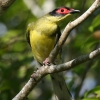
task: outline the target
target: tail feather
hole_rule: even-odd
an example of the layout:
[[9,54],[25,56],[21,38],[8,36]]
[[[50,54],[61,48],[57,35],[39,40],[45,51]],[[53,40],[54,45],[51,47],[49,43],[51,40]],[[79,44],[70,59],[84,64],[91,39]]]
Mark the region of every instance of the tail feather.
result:
[[55,74],[51,74],[52,84],[53,82],[53,88],[56,95],[58,99],[59,100],[72,100],[72,97],[68,89],[66,84],[62,73],[53,73]]

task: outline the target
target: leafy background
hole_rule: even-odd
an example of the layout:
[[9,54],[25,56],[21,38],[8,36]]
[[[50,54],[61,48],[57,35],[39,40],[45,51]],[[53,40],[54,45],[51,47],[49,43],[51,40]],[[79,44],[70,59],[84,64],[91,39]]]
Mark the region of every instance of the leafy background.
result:
[[[73,20],[79,16],[87,10],[94,1],[95,0],[62,0],[49,0],[16,0],[10,7],[0,18],[0,100],[11,100],[22,88],[28,80],[33,72],[36,68],[37,64],[34,60],[30,47],[26,41],[25,33],[27,26],[30,22],[33,22],[41,16],[42,16],[57,7],[64,6],[72,7],[73,8],[81,10],[80,14],[77,14],[72,16],[64,21],[60,26],[62,30],[63,30],[65,26],[69,21]],[[71,31],[71,33],[64,46],[63,45],[62,56],[63,62],[66,62],[77,57],[90,52],[99,47],[100,37],[100,8],[99,8],[86,20],[81,24],[77,27]],[[72,94],[72,96],[76,98],[76,100],[99,100],[100,98],[100,57],[97,58],[97,59],[87,62],[76,67],[66,72],[65,73],[66,82]],[[54,96],[51,81],[49,75],[48,75],[40,82],[30,94],[29,97],[28,95],[29,100],[54,100]]]

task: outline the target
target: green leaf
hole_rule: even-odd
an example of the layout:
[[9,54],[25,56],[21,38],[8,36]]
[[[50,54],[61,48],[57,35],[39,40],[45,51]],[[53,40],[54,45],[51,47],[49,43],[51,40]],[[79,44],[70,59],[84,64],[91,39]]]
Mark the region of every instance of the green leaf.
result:
[[95,28],[100,25],[100,13],[99,15],[95,17],[90,27],[89,28],[89,29],[92,33],[94,29]]
[[100,86],[98,86],[96,87],[91,90],[87,92],[86,92],[85,96],[86,98],[89,94],[94,93],[98,95],[100,98]]
[[81,100],[100,100],[100,99],[96,98],[85,98],[83,99]]

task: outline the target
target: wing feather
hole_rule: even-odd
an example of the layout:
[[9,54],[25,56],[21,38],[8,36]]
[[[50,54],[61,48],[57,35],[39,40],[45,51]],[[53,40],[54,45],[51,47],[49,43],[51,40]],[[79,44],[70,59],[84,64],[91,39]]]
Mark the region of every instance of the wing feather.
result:
[[30,31],[33,30],[34,24],[33,22],[29,24],[27,29],[26,32],[26,37],[27,41],[31,47],[30,40]]

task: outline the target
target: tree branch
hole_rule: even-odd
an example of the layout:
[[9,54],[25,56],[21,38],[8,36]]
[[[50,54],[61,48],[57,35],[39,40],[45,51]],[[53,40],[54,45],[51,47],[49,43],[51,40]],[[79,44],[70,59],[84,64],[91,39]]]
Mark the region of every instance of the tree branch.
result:
[[20,92],[11,100],[25,100],[25,99],[30,92],[37,84],[45,75],[49,74],[63,71],[68,70],[74,67],[87,61],[92,60],[97,57],[100,56],[100,48],[98,48],[98,49],[93,51],[89,54],[83,55],[77,58],[63,64],[58,65],[44,66],[39,68],[34,74],[34,78],[35,79],[31,78],[30,79]]
[[50,54],[49,57],[50,62],[53,62],[58,54],[60,49],[66,40],[68,36],[69,35],[71,30],[77,26],[89,17],[100,5],[100,0],[95,0],[95,1],[92,5],[85,13],[75,20],[69,23],[68,24],[65,28],[57,44]]
[[0,0],[0,16],[11,6],[14,1],[17,1],[15,0]]
[[[37,84],[45,75],[53,73],[58,72],[64,71],[74,67],[77,65],[81,64],[82,63],[90,60],[95,58],[100,55],[100,48],[98,48],[98,49],[94,51],[89,54],[81,56],[66,63],[58,65],[44,66],[39,68],[33,75],[34,75],[34,79],[32,78],[30,78],[30,79],[20,92],[12,99],[14,100],[25,100],[25,99],[27,96],[31,91]],[[100,0],[95,0],[95,1],[89,9],[81,16],[74,21],[69,23],[66,27],[61,36],[59,41],[56,46],[51,53],[49,57],[50,61],[50,62],[54,62],[53,61],[56,57],[58,53],[60,48],[61,48],[68,36],[70,31],[85,20],[88,16],[89,18],[89,15],[93,13],[93,11],[94,11],[98,8],[100,4]]]
[[[77,86],[77,90],[75,94],[75,99],[76,97],[76,100],[79,95],[81,89],[83,85],[83,83],[85,79],[87,74],[93,65],[94,64],[94,60],[90,60],[92,61],[89,61],[85,67],[85,69],[82,75],[80,83],[78,87]],[[99,46],[99,42],[97,43],[96,44],[94,48],[94,50],[98,48]]]

